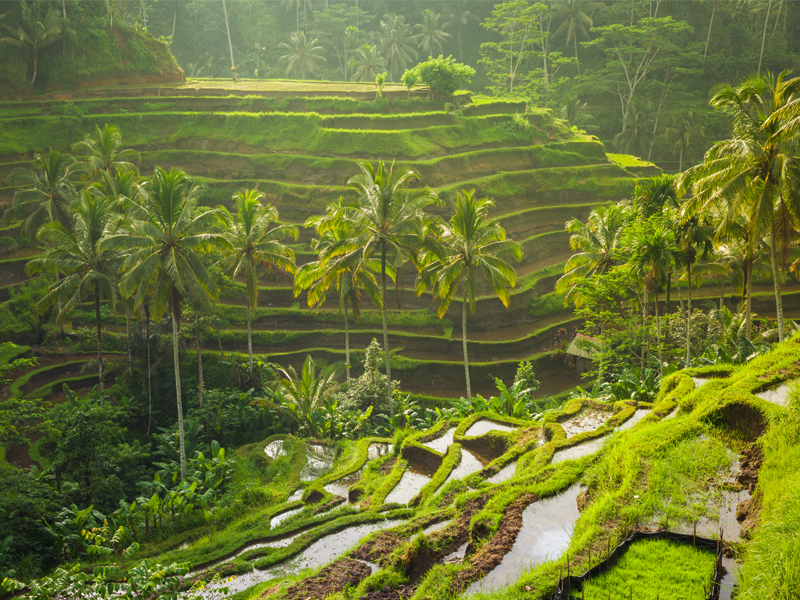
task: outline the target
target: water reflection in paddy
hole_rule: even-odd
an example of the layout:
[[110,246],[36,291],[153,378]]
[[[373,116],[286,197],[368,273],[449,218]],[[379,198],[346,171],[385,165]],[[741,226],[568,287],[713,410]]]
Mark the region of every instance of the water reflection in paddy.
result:
[[447,449],[453,442],[454,433],[456,428],[450,428],[440,437],[428,442],[423,443],[425,446],[443,454],[446,453]]
[[270,529],[276,529],[285,521],[302,511],[304,507],[300,507],[295,509],[283,512],[278,515],[271,518],[270,523]]
[[517,460],[504,467],[494,475],[485,480],[489,482],[495,484],[501,483],[512,477],[516,472],[517,464]]
[[270,458],[275,459],[280,456],[287,454],[284,448],[284,440],[276,440],[265,446],[264,453]]
[[[364,537],[371,533],[396,526],[403,521],[396,519],[381,521],[354,526],[326,536],[316,541],[296,556],[280,564],[264,570],[257,569],[239,576],[234,580],[225,584],[229,589],[229,595],[240,592],[256,584],[275,578],[297,573],[306,569],[316,569],[332,561],[349,549],[353,547]],[[210,600],[215,600],[224,596],[211,593],[206,596]]]
[[330,447],[318,444],[309,444],[306,448],[306,462],[300,474],[300,481],[311,481],[319,477],[328,471],[332,467],[336,453],[335,448]]
[[621,425],[617,429],[617,431],[623,431],[627,430],[631,428],[644,418],[646,415],[650,413],[650,409],[637,409],[632,416]]
[[577,508],[576,497],[580,490],[580,486],[576,484],[561,494],[532,504],[524,510],[522,515],[523,523],[514,545],[499,565],[484,578],[470,585],[466,595],[493,590],[511,584],[516,581],[524,570],[529,569],[546,560],[557,558],[569,546],[574,524],[580,514]]
[[584,432],[593,431],[603,425],[608,418],[610,418],[611,413],[591,408],[581,410],[578,414],[561,423],[567,438],[569,438]]
[[406,504],[412,500],[431,479],[427,472],[415,466],[409,465],[398,483],[386,497],[384,503],[393,503]]
[[608,435],[593,439],[575,446],[559,450],[555,452],[552,460],[552,464],[556,464],[565,460],[575,460],[594,453],[601,448]]
[[790,389],[790,383],[783,383],[777,387],[754,394],[756,396],[768,402],[785,407],[788,405],[788,401]]
[[461,479],[469,475],[482,469],[483,465],[479,459],[470,451],[462,447],[460,461],[458,465],[449,475],[445,481],[445,484],[455,480]]
[[464,435],[467,437],[471,437],[483,435],[491,431],[509,432],[517,429],[518,428],[506,425],[484,419],[478,421],[468,428]]

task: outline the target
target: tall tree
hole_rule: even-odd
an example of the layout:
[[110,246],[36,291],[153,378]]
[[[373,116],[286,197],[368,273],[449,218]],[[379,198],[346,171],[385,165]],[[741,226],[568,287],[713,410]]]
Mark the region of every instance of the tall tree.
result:
[[692,108],[688,107],[682,107],[671,116],[669,120],[669,125],[664,132],[666,139],[671,143],[674,152],[677,151],[679,155],[679,172],[683,171],[683,165],[684,159],[693,144],[704,141],[707,131],[703,121],[702,115]]
[[597,48],[605,52],[607,61],[602,71],[598,70],[586,82],[595,92],[603,90],[619,99],[623,132],[628,125],[637,94],[650,74],[663,69],[673,68],[695,58],[688,47],[687,36],[693,30],[686,22],[675,21],[670,17],[658,18],[645,18],[631,25],[617,23],[593,29],[598,36],[595,40],[582,44],[587,48]]
[[350,66],[354,70],[351,79],[354,81],[362,81],[373,82],[378,74],[386,72],[386,64],[377,47],[373,45],[366,44],[356,50]]
[[226,235],[229,247],[226,256],[217,263],[231,279],[244,278],[247,290],[246,311],[248,342],[248,363],[251,382],[255,382],[252,343],[251,312],[256,309],[258,296],[258,265],[265,265],[295,274],[294,251],[282,242],[289,237],[297,239],[298,232],[296,227],[278,224],[278,212],[271,204],[262,204],[265,195],[257,190],[234,193],[233,200],[237,212],[228,218],[231,226]]
[[418,54],[413,46],[414,38],[411,28],[405,21],[404,16],[393,14],[386,14],[381,22],[378,34],[380,52],[383,57],[393,83],[412,61],[417,59]]
[[71,215],[69,207],[76,193],[76,184],[79,167],[72,156],[51,149],[47,154],[38,149],[34,154],[33,167],[14,169],[9,177],[9,183],[17,187],[12,198],[12,208],[4,215],[7,222],[11,219],[24,219],[21,232],[32,240],[36,238],[39,228],[47,222],[56,222],[61,224],[67,229],[71,229]]
[[290,39],[291,43],[280,42],[279,47],[283,48],[289,52],[278,59],[287,62],[286,76],[293,72],[300,75],[304,81],[307,73],[320,73],[319,62],[326,62],[325,58],[318,53],[324,48],[317,45],[318,41],[317,38],[307,39],[305,33],[301,31],[296,31],[291,34]]
[[318,254],[318,259],[305,264],[299,269],[295,278],[295,296],[304,290],[308,290],[307,301],[309,307],[321,307],[324,303],[331,287],[335,286],[338,293],[339,308],[344,314],[345,336],[345,364],[347,381],[350,382],[351,374],[348,309],[352,309],[354,322],[358,322],[361,310],[362,294],[366,294],[378,308],[382,305],[380,290],[377,284],[374,273],[380,270],[380,263],[376,260],[364,262],[359,252],[340,254],[340,250],[347,245],[353,236],[345,223],[339,222],[336,218],[337,212],[342,206],[340,199],[340,204],[329,207],[327,215],[309,218],[305,227],[314,226],[320,238],[314,241],[312,247]]
[[339,64],[344,81],[349,80],[351,58],[358,43],[360,31],[352,23],[366,20],[369,14],[362,10],[344,5],[334,5],[315,14],[314,21],[314,34],[319,36],[321,40],[331,48]]
[[116,127],[105,124],[102,130],[96,124],[96,137],[87,133],[82,141],[73,144],[72,151],[83,159],[83,166],[86,174],[90,180],[97,179],[101,173],[105,172],[112,176],[116,176],[119,171],[131,171],[138,176],[138,169],[132,161],[141,161],[141,156],[135,149],[122,149],[122,138],[120,130]]
[[443,54],[443,48],[442,44],[447,42],[452,36],[439,28],[439,20],[441,15],[427,8],[423,14],[423,20],[421,24],[416,24],[414,27],[419,33],[414,36],[415,40],[419,42],[417,47],[421,49],[430,57],[435,57],[437,49],[439,55]]
[[218,290],[198,254],[214,243],[224,248],[229,244],[224,236],[213,231],[224,216],[216,209],[197,209],[195,200],[196,190],[191,179],[184,173],[175,169],[168,171],[156,166],[154,174],[146,183],[146,192],[132,208],[137,219],[131,232],[124,235],[109,236],[108,243],[127,245],[131,250],[124,263],[124,273],[120,281],[120,291],[124,297],[133,297],[137,306],[146,306],[150,314],[158,318],[168,312],[172,320],[173,350],[180,450],[181,478],[185,478],[186,461],[180,374],[178,333],[183,301],[187,296],[202,304],[209,303]]
[[462,34],[465,27],[471,22],[479,22],[478,16],[471,13],[467,8],[467,0],[456,0],[448,2],[446,11],[447,19],[442,26],[445,28],[455,28],[456,32],[456,39],[459,51],[459,61],[464,62],[462,43]]
[[104,196],[96,196],[84,191],[80,196],[73,213],[74,227],[72,231],[66,229],[61,223],[53,222],[43,225],[38,236],[56,246],[43,257],[32,260],[28,268],[31,273],[53,268],[64,275],[48,289],[40,303],[40,307],[47,307],[58,301],[65,302],[58,316],[58,322],[63,322],[66,313],[80,304],[90,292],[93,296],[96,325],[96,336],[101,407],[104,401],[103,382],[104,370],[102,338],[101,304],[104,298],[113,308],[116,296],[116,280],[122,256],[115,245],[106,243],[105,238],[114,232],[112,228],[116,221],[110,201]]
[[562,293],[568,290],[567,299],[571,301],[574,295],[576,303],[580,305],[580,298],[575,296],[574,287],[579,280],[608,272],[618,261],[616,254],[621,246],[623,233],[626,226],[634,217],[629,205],[619,204],[606,207],[602,206],[592,211],[586,223],[574,218],[566,223],[566,229],[571,233],[570,246],[574,253],[566,263],[564,269],[565,274],[556,282],[556,291]]
[[429,251],[422,261],[423,268],[418,279],[416,289],[419,296],[429,287],[438,303],[437,311],[440,317],[444,316],[452,301],[460,294],[462,305],[462,341],[467,397],[471,399],[471,385],[469,369],[467,331],[467,311],[474,312],[477,280],[481,275],[490,285],[492,290],[507,308],[510,301],[510,292],[516,285],[516,272],[501,256],[512,254],[517,261],[521,260],[522,252],[518,243],[506,239],[505,229],[496,221],[489,219],[488,210],[495,205],[490,199],[474,199],[474,190],[458,192],[453,215],[449,222],[440,221],[433,225],[436,231],[436,242],[428,242]]
[[37,75],[39,51],[58,41],[69,28],[69,24],[66,18],[59,15],[56,7],[51,3],[44,0],[33,0],[30,2],[24,1],[20,3],[21,21],[13,27],[0,22],[0,26],[8,32],[8,36],[0,37],[0,43],[6,43],[31,50],[33,58],[33,73],[30,85],[34,85]]
[[553,18],[561,23],[553,33],[551,37],[559,37],[564,34],[566,47],[572,41],[574,46],[574,50],[578,74],[581,75],[578,53],[578,38],[588,41],[590,40],[589,31],[593,24],[592,14],[606,7],[603,2],[587,2],[583,0],[564,0],[553,3],[552,8]]
[[785,333],[781,291],[782,271],[779,264],[779,248],[786,248],[797,227],[800,210],[800,196],[796,191],[800,183],[800,158],[797,154],[797,132],[790,127],[792,110],[797,104],[794,99],[800,91],[800,78],[789,79],[784,71],[776,78],[771,75],[751,77],[735,88],[729,85],[720,87],[709,102],[713,107],[729,115],[733,124],[733,137],[715,143],[706,154],[704,163],[686,171],[679,180],[681,190],[692,187],[693,197],[684,207],[685,219],[715,206],[725,206],[725,213],[721,223],[722,229],[741,215],[746,223],[746,234],[752,257],[764,237],[768,236],[776,305],[779,340],[783,341]]
[[654,301],[660,371],[663,377],[664,370],[659,312],[659,289],[675,259],[674,234],[660,223],[651,228],[647,227],[641,231],[636,233],[633,239],[633,251],[630,264],[636,274],[643,279],[647,293],[654,295]]
[[381,291],[381,305],[386,372],[388,384],[387,398],[392,418],[393,413],[391,369],[387,317],[387,276],[392,266],[398,267],[420,248],[423,238],[424,209],[438,200],[435,192],[429,188],[413,188],[409,185],[418,177],[412,172],[406,172],[395,178],[392,167],[388,168],[380,161],[376,167],[365,161],[358,161],[361,173],[348,180],[348,186],[356,191],[358,199],[355,203],[342,206],[336,212],[336,219],[352,232],[347,244],[342,244],[337,253],[348,255],[360,254],[362,264],[368,265],[373,258],[380,257]]
[[498,91],[506,87],[508,95],[513,95],[520,65],[535,54],[533,48],[545,35],[540,28],[539,17],[547,8],[542,4],[529,5],[525,0],[511,0],[494,6],[492,14],[481,24],[485,29],[494,32],[501,40],[482,43],[480,48],[481,56],[480,63],[487,67],[488,71],[487,75]]

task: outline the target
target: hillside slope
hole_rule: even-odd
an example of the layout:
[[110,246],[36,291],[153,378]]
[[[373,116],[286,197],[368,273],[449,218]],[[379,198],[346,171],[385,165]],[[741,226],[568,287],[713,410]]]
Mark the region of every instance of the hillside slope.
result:
[[[259,188],[279,210],[282,220],[300,225],[339,197],[350,195],[345,182],[357,172],[356,159],[394,161],[394,168],[418,172],[421,184],[433,186],[443,200],[451,201],[459,190],[476,189],[478,194],[492,197],[496,204],[492,214],[523,247],[524,259],[517,267],[519,281],[508,310],[483,284],[475,313],[469,316],[469,341],[476,391],[486,393],[493,389],[491,376],[511,377],[518,361],[533,357],[544,379],[543,393],[555,393],[575,385],[576,379],[549,355],[555,330],[575,324],[560,298],[552,295],[553,285],[570,253],[564,223],[574,217],[585,219],[593,207],[629,197],[640,176],[637,165],[647,174],[655,168],[636,161],[627,169],[608,158],[600,141],[576,131],[544,109],[527,110],[524,103],[504,101],[475,102],[459,110],[422,98],[365,101],[357,99],[375,93],[357,86],[339,86],[341,97],[317,96],[309,83],[298,96],[286,97],[285,84],[261,83],[228,84],[229,97],[218,95],[220,82],[199,81],[177,86],[88,89],[72,102],[52,100],[0,103],[0,178],[30,158],[34,149],[47,146],[64,149],[97,126],[111,123],[122,130],[126,144],[142,152],[141,173],[150,174],[155,165],[185,169],[202,185],[201,204],[230,206],[231,193],[247,188]],[[391,310],[390,321],[397,374],[405,390],[436,396],[461,396],[464,392],[460,334],[461,303],[455,302],[443,321],[433,316],[430,296],[415,296],[413,267],[403,267],[396,296],[403,310]],[[289,279],[265,271],[256,315],[255,351],[279,363],[299,364],[308,352],[333,363],[344,358],[343,318],[337,314],[335,293],[322,311],[307,310],[304,297],[295,298]],[[226,350],[246,350],[242,293],[236,285],[224,294],[220,311],[231,323],[221,338]],[[350,346],[361,352],[380,331],[379,314],[366,309],[360,323],[355,326]],[[23,279],[26,257],[11,255],[7,279],[12,284]],[[308,247],[313,231],[302,229],[297,254],[300,265],[314,258]],[[0,202],[9,203],[14,189],[0,188]],[[322,83],[320,93],[336,93],[335,86]],[[120,328],[122,316],[108,319],[108,324]],[[209,338],[207,350],[215,350],[217,339]],[[407,96],[389,88],[386,96]]]

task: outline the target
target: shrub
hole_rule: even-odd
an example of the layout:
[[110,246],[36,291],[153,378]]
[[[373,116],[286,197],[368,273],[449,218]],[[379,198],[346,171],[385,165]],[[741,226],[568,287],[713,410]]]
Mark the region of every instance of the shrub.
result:
[[[374,338],[365,352],[364,373],[356,379],[352,380],[348,390],[341,399],[339,406],[343,411],[350,410],[366,411],[369,407],[373,406],[373,418],[381,414],[385,415],[389,413],[389,409],[387,401],[387,376],[382,372],[383,358],[383,352]],[[393,382],[394,388],[399,390],[399,382]]]
[[[475,75],[475,71],[472,67],[457,62],[449,55],[446,59],[441,55],[437,58],[431,58],[427,61],[419,64],[411,70],[416,73],[417,78],[429,86],[432,94],[437,97],[451,97],[456,90],[467,88],[471,82],[471,78]],[[408,75],[408,70],[403,76],[403,83],[410,87],[406,82],[407,75],[410,81],[415,75]]]

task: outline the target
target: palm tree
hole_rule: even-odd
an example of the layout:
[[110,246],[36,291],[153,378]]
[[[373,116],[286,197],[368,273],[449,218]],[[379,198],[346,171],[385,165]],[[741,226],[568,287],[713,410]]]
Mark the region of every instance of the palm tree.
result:
[[360,314],[362,293],[367,294],[375,306],[382,306],[382,300],[374,273],[380,269],[379,261],[363,262],[360,253],[338,254],[339,250],[348,243],[353,234],[344,223],[337,223],[335,219],[336,211],[343,206],[340,198],[340,203],[329,208],[328,214],[321,217],[312,217],[306,223],[306,227],[315,226],[320,238],[314,241],[312,247],[319,254],[319,259],[308,263],[299,269],[295,278],[295,296],[307,288],[307,302],[309,307],[318,307],[323,306],[330,288],[335,285],[339,300],[339,309],[344,312],[345,334],[345,358],[346,376],[349,384],[351,376],[348,309],[352,308],[353,318],[357,324]]
[[301,74],[301,79],[305,80],[307,72],[313,73],[320,72],[318,62],[327,62],[324,57],[318,54],[324,47],[317,45],[318,41],[316,37],[308,41],[305,33],[301,31],[297,31],[290,35],[291,44],[280,42],[279,47],[286,49],[289,53],[280,57],[279,60],[283,61],[287,61],[286,75],[292,72]]
[[590,41],[589,30],[593,24],[591,16],[598,10],[605,8],[605,4],[601,2],[586,2],[582,0],[563,0],[552,4],[552,10],[555,19],[561,19],[561,25],[553,32],[552,37],[560,36],[563,32],[565,36],[565,45],[568,46],[571,40],[573,42],[578,74],[581,74],[578,56],[578,36],[587,41]]
[[187,296],[206,305],[217,292],[216,286],[198,254],[214,243],[227,248],[227,239],[221,234],[211,232],[225,217],[216,209],[196,209],[195,190],[192,180],[184,173],[175,169],[168,171],[156,166],[154,174],[147,182],[146,191],[132,208],[137,219],[130,234],[110,236],[107,243],[126,245],[131,249],[124,263],[124,273],[120,281],[120,291],[123,296],[134,298],[136,306],[146,308],[149,314],[158,318],[169,312],[172,321],[173,349],[180,449],[181,477],[185,478],[185,448],[179,360],[179,344],[178,331],[183,300]]
[[138,176],[138,169],[130,160],[141,161],[140,153],[132,149],[122,149],[122,138],[119,128],[105,124],[102,130],[96,125],[96,138],[87,133],[82,141],[73,144],[72,151],[85,157],[85,170],[90,180],[97,178],[102,171],[114,176],[121,171],[129,171]]
[[414,26],[415,30],[420,31],[414,38],[419,42],[417,47],[420,48],[430,56],[437,56],[435,51],[437,47],[439,55],[443,54],[443,49],[442,44],[447,42],[452,36],[439,28],[438,22],[441,15],[429,9],[425,9],[423,16],[423,22]]
[[368,161],[357,161],[361,173],[348,180],[348,186],[357,192],[359,200],[336,210],[334,220],[350,231],[352,237],[337,249],[337,254],[360,255],[359,270],[365,270],[372,260],[380,256],[382,322],[387,381],[387,399],[390,409],[390,417],[393,417],[392,387],[387,318],[387,275],[393,266],[397,268],[420,247],[423,237],[424,209],[438,200],[436,193],[429,188],[410,188],[411,182],[418,178],[412,171],[406,172],[394,179],[393,167],[387,168],[381,161],[376,168]]
[[415,39],[410,26],[406,23],[403,16],[394,14],[387,14],[381,22],[378,34],[380,51],[391,77],[391,81],[395,82],[395,76],[406,69],[407,65],[418,57],[418,53],[412,45]]
[[638,232],[633,239],[633,252],[630,263],[636,275],[644,279],[646,295],[653,294],[655,299],[655,312],[660,371],[663,377],[663,363],[660,322],[658,308],[659,288],[675,259],[674,233],[660,224],[657,224],[654,228]]
[[67,230],[61,223],[51,222],[42,227],[38,237],[54,244],[55,248],[44,257],[32,260],[27,267],[32,273],[51,268],[65,275],[52,285],[40,303],[40,307],[51,306],[56,300],[65,301],[57,320],[63,322],[65,314],[78,305],[90,291],[94,298],[101,406],[103,402],[103,376],[104,372],[100,307],[104,297],[113,308],[116,296],[116,277],[122,257],[116,247],[105,243],[106,236],[113,233],[111,229],[115,220],[110,203],[106,197],[92,195],[85,191],[80,196],[74,211],[74,231]]
[[496,221],[488,219],[488,211],[495,203],[489,199],[474,199],[474,190],[458,192],[453,217],[448,221],[432,225],[438,230],[437,241],[428,244],[431,249],[422,261],[423,267],[417,282],[416,291],[419,296],[428,288],[432,288],[434,298],[438,300],[438,316],[443,317],[460,288],[462,304],[462,342],[467,394],[467,399],[471,399],[471,386],[469,370],[467,334],[467,310],[474,312],[477,277],[482,275],[490,284],[493,291],[507,308],[510,301],[510,292],[516,285],[516,272],[500,256],[511,253],[517,261],[521,260],[522,252],[518,243],[506,239],[505,229]]
[[719,88],[710,101],[713,107],[726,113],[732,118],[734,131],[730,139],[716,142],[706,154],[704,163],[686,171],[679,179],[682,190],[692,185],[693,197],[685,206],[684,218],[717,206],[724,206],[725,214],[720,225],[723,229],[740,214],[744,217],[752,256],[757,245],[768,235],[775,295],[779,342],[784,340],[785,333],[781,291],[781,270],[778,263],[778,248],[786,248],[795,229],[800,211],[800,196],[796,192],[800,179],[800,158],[797,154],[796,134],[788,125],[794,104],[792,100],[800,91],[800,78],[786,79],[787,73],[783,72],[776,79],[770,75],[752,77],[736,88],[727,85]]
[[300,31],[300,6],[303,5],[303,12],[304,30],[308,24],[307,13],[308,9],[312,4],[311,0],[281,0],[281,6],[285,7],[287,11],[292,9],[294,6],[296,13],[296,31]]
[[299,375],[292,366],[277,369],[284,376],[280,383],[284,398],[290,402],[292,415],[299,424],[306,425],[309,437],[315,437],[317,432],[311,417],[312,413],[323,405],[328,396],[336,392],[338,388],[335,371],[326,374],[322,371],[317,373],[313,360],[308,354]]
[[613,147],[626,153],[635,155],[641,157],[647,156],[652,143],[653,134],[650,129],[649,125],[652,115],[640,110],[638,110],[634,107],[624,125],[624,129],[613,138]]
[[466,9],[467,4],[467,0],[456,0],[448,3],[447,7],[448,13],[447,17],[448,19],[443,25],[444,28],[456,28],[456,36],[459,52],[459,60],[463,63],[462,36],[463,28],[470,22],[478,22],[479,18]]
[[385,60],[380,54],[376,46],[366,44],[354,52],[355,56],[350,65],[354,70],[351,81],[366,81],[373,82],[378,74],[386,72],[385,64]]
[[37,75],[39,51],[58,41],[64,33],[68,31],[69,24],[66,18],[59,15],[56,7],[51,3],[40,0],[34,0],[30,2],[21,2],[20,7],[22,18],[20,23],[13,27],[0,23],[0,26],[8,32],[9,36],[0,38],[0,43],[6,43],[25,48],[29,48],[33,55],[33,74],[30,85],[34,84]]
[[264,194],[255,189],[234,194],[232,199],[236,207],[236,214],[228,219],[232,226],[226,234],[229,246],[228,254],[217,263],[232,280],[238,277],[243,277],[246,283],[247,293],[246,312],[248,339],[249,370],[251,382],[254,382],[251,317],[251,312],[257,307],[258,289],[258,281],[257,268],[260,263],[294,274],[296,269],[294,251],[282,243],[288,236],[297,239],[298,232],[296,227],[278,224],[278,212],[272,205],[260,203],[264,200]]
[[15,168],[9,177],[9,183],[17,187],[13,196],[11,210],[7,211],[5,216],[7,223],[11,218],[24,219],[21,232],[32,240],[36,238],[39,228],[47,222],[56,222],[61,224],[68,230],[72,227],[69,206],[75,194],[75,184],[78,168],[72,156],[51,149],[47,155],[41,149],[34,153],[33,168]]
[[677,111],[671,118],[668,126],[664,133],[665,137],[671,142],[673,148],[673,152],[677,151],[679,154],[679,172],[683,171],[682,166],[686,152],[691,148],[692,144],[705,139],[707,130],[703,122],[702,116],[698,112],[691,108],[684,107]]
[[[619,204],[608,206],[601,206],[591,212],[586,224],[575,218],[566,223],[566,229],[571,233],[570,246],[575,253],[570,258],[565,265],[564,270],[565,274],[556,282],[555,290],[562,294],[568,290],[567,301],[572,299],[575,283],[582,279],[605,273],[615,264],[616,259],[615,255],[622,243],[622,235],[626,226],[632,220],[632,211],[629,205]],[[580,298],[575,298],[576,303],[580,305]]]

